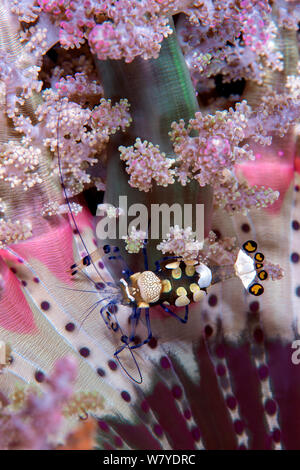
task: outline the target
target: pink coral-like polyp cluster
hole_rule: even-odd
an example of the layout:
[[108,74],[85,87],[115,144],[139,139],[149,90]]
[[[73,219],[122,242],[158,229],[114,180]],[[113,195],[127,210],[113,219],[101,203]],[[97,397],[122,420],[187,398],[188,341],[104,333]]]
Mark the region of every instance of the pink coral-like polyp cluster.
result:
[[[113,105],[110,100],[101,99],[100,104],[91,110],[83,107],[65,97],[61,98],[58,94],[49,89],[43,93],[44,101],[37,109],[37,114],[39,121],[37,128],[42,129],[43,145],[57,154],[58,146],[60,155],[63,174],[67,176],[67,185],[73,193],[81,191],[84,185],[91,182],[91,177],[86,171],[86,164],[94,165],[98,160],[94,157],[104,151],[110,135],[115,133],[119,129],[125,130],[130,123],[129,106],[125,99]],[[26,133],[30,130],[23,119],[23,129]],[[57,132],[58,124],[60,138],[57,142]]]
[[50,438],[53,438],[60,428],[64,419],[63,410],[64,406],[72,395],[73,385],[77,372],[76,361],[72,358],[64,358],[57,361],[52,375],[46,380],[47,390],[41,395],[35,392],[29,392],[21,409],[17,411],[12,411],[6,408],[2,409],[0,413],[0,448],[14,450],[19,449],[42,450],[51,448],[51,443]]
[[144,244],[144,241],[146,237],[146,232],[139,230],[138,230],[133,226],[128,236],[123,236],[126,245],[125,248],[128,252],[129,253],[139,253]]
[[[224,10],[220,0],[210,4],[197,0],[120,0],[116,2],[112,0],[101,1],[91,0],[85,0],[81,2],[77,0],[38,0],[38,4],[41,10],[52,17],[55,25],[59,27],[59,37],[61,45],[66,48],[78,48],[87,40],[91,49],[99,59],[123,59],[127,62],[131,62],[135,57],[140,56],[146,59],[158,57],[162,40],[173,32],[172,28],[169,23],[169,18],[176,13],[184,13],[189,19],[191,23],[204,27],[213,26],[219,22],[220,11]],[[241,21],[246,18],[245,22],[248,26],[249,36],[254,27],[251,21],[247,22],[247,14],[253,14],[245,7],[240,10],[245,13]],[[226,4],[225,10],[227,14],[232,14],[236,1],[229,0]],[[262,0],[256,4],[261,6],[259,11],[263,11],[267,2]]]
[[108,59],[106,58],[118,59],[125,58],[125,62],[131,62],[136,56],[141,55],[145,60],[153,57],[157,58],[160,50],[160,44],[164,38],[172,33],[168,18],[161,14],[161,7],[158,2],[151,0],[121,0],[115,3],[110,2],[106,12],[110,21],[106,21],[101,24],[97,24],[91,31],[89,35],[89,43],[91,48],[97,55],[99,59]]
[[60,80],[55,83],[55,87],[58,93],[62,97],[68,97],[69,100],[85,104],[87,97],[92,98],[101,97],[103,94],[103,90],[101,85],[94,80],[90,81],[86,73],[79,72],[72,76],[61,77]]
[[133,187],[137,188],[141,191],[148,192],[152,186],[152,179],[160,186],[166,186],[175,182],[173,176],[174,172],[171,168],[173,160],[166,157],[165,153],[160,151],[159,146],[156,146],[147,141],[141,141],[141,139],[137,138],[134,146],[126,147],[120,145],[119,150],[121,153],[121,160],[125,161],[127,166],[126,170],[130,177],[129,184]]
[[42,182],[41,176],[37,171],[39,165],[41,153],[40,148],[23,144],[19,145],[14,141],[10,141],[4,144],[0,144],[1,161],[0,174],[0,179],[8,183],[13,188],[21,185],[25,191],[37,184]]
[[4,248],[6,244],[7,245],[15,243],[19,241],[29,239],[32,235],[32,226],[30,222],[23,219],[22,221],[18,220],[13,220],[7,219],[9,220],[0,219],[0,248]]
[[77,0],[38,0],[38,4],[43,12],[53,16],[55,23],[59,25],[60,29],[59,34],[61,45],[67,48],[80,47],[85,41],[86,37],[85,30],[89,30],[95,26],[95,17],[105,10],[105,2],[90,1],[88,0],[81,2]]
[[215,0],[208,11],[206,27],[200,27],[183,18],[180,20],[179,37],[195,86],[210,88],[214,84],[208,78],[221,74],[224,82],[239,79],[243,77],[262,83],[269,70],[283,70],[283,56],[276,45],[275,40],[278,26],[272,17],[270,3],[266,0],[247,0],[243,1],[231,0]]
[[[208,184],[212,184],[223,179],[223,169],[232,170],[235,163],[247,158],[253,159],[254,157],[252,152],[247,145],[238,146],[246,137],[246,129],[251,110],[245,101],[236,106],[235,112],[232,108],[228,111],[217,111],[215,115],[205,115],[200,112],[195,113],[195,118],[191,119],[186,128],[183,120],[172,123],[172,130],[170,136],[173,143],[175,153],[178,155],[177,163],[180,167],[177,171],[181,184],[185,185],[189,180],[193,178],[197,180],[201,186]],[[191,135],[192,131],[196,131],[196,136]]]
[[162,253],[167,254],[167,253],[172,254],[186,261],[190,261],[198,259],[199,253],[203,246],[203,242],[196,239],[196,233],[193,232],[191,226],[184,229],[180,228],[177,224],[173,227],[170,227],[170,232],[166,235],[166,239],[163,240],[157,247],[158,250],[162,251]]

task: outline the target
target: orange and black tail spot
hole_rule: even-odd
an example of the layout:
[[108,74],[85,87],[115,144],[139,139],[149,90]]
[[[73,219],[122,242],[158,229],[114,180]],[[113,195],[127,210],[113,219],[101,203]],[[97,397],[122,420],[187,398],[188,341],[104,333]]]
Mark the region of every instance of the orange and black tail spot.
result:
[[249,293],[255,296],[259,296],[263,294],[264,290],[264,287],[260,284],[255,282],[255,283],[251,285],[248,289]]
[[268,277],[268,273],[266,272],[268,271],[262,270],[258,272],[257,275],[259,279],[263,281],[267,279]]
[[257,244],[256,242],[252,240],[248,240],[243,244],[243,248],[246,252],[251,254],[255,252],[257,249]]
[[[257,252],[257,243],[253,240],[247,240],[243,245],[244,251],[251,255],[254,255],[255,264],[255,268],[257,272],[257,276],[258,280],[263,281],[268,278],[268,274],[266,270],[262,269],[263,267],[264,256],[262,252]],[[248,289],[249,293],[255,296],[259,296],[263,294],[264,288],[260,283],[255,281],[252,285],[250,285]]]
[[256,252],[254,257],[255,261],[259,262],[257,263],[262,263],[264,260],[264,255],[262,253],[258,252]]

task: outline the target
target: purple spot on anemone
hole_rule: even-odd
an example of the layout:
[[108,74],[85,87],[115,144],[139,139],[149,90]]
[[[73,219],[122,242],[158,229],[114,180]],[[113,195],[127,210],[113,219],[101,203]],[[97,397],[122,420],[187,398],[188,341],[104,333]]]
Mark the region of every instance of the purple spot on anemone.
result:
[[35,380],[40,383],[42,383],[45,379],[45,375],[42,371],[38,370],[37,372],[36,370],[34,377],[35,375]]
[[182,397],[182,390],[180,386],[176,385],[174,385],[172,389],[172,393],[174,397],[174,398],[179,399]]
[[150,407],[147,401],[145,400],[143,400],[141,404],[141,408],[144,413],[148,413],[150,409]]
[[228,396],[226,400],[226,403],[229,409],[233,410],[235,409],[237,405],[237,401],[235,397],[231,395],[232,396]]
[[258,373],[259,377],[261,380],[265,380],[269,375],[269,369],[267,365],[264,364],[262,365],[258,368]]
[[155,349],[157,346],[157,339],[154,337],[152,337],[148,343],[147,345],[152,349]]
[[259,343],[263,342],[264,338],[264,335],[262,330],[260,329],[262,328],[256,328],[253,333],[254,340],[258,343]]
[[271,399],[268,399],[265,404],[265,409],[268,415],[273,415],[275,414],[277,410],[277,406],[275,401]]
[[226,357],[225,356],[225,349],[223,345],[218,345],[215,352],[216,352],[217,357],[222,358]]
[[109,362],[108,360],[108,365],[111,370],[114,371],[117,369],[117,365],[115,361],[111,360]]
[[162,437],[163,433],[163,429],[162,428],[159,424],[155,424],[153,428],[153,430],[156,436],[158,437]]
[[216,295],[214,294],[213,294],[209,296],[208,303],[211,307],[215,307],[217,304],[218,300]]
[[200,431],[198,427],[194,427],[191,432],[192,436],[195,441],[199,441],[201,436],[201,435]]
[[42,301],[41,304],[41,309],[45,311],[49,310],[50,309],[50,305],[49,302],[45,301]]
[[100,377],[104,377],[106,375],[104,370],[101,368],[97,368],[97,373]]
[[206,337],[210,337],[213,333],[213,327],[212,329],[211,325],[206,325],[204,329],[204,332]]
[[243,232],[248,233],[250,231],[250,227],[249,224],[245,223],[243,225],[242,223],[241,229]]
[[70,322],[66,324],[65,327],[66,331],[70,332],[74,331],[75,327],[75,324],[71,322]]
[[120,447],[119,448],[123,447],[123,443],[122,439],[118,436],[117,435],[114,439],[114,440],[116,447]]
[[222,376],[224,376],[226,373],[226,369],[224,365],[222,364],[218,364],[216,368],[216,371],[217,375]]
[[87,347],[83,347],[81,348],[80,348],[79,352],[81,356],[85,358],[89,356],[90,355],[90,351]]
[[275,428],[272,433],[272,437],[274,441],[278,443],[279,441],[280,443],[281,437],[281,431],[277,428]]
[[252,313],[255,313],[259,311],[259,308],[260,306],[258,301],[254,301],[249,304],[249,308]]
[[238,419],[234,421],[234,428],[236,433],[240,435],[241,434],[243,433],[244,429],[244,423],[240,420]]
[[99,420],[98,421],[98,425],[101,430],[105,432],[108,432],[109,431],[109,427],[105,421]]
[[103,282],[99,282],[95,284],[95,288],[98,290],[103,290],[105,288],[105,284]]
[[291,255],[291,261],[294,263],[298,263],[299,261],[299,254],[295,252],[294,251]]
[[163,356],[160,361],[160,364],[162,368],[167,369],[171,367],[171,365],[169,359],[165,356]]
[[131,401],[131,398],[130,394],[126,391],[122,391],[121,393],[121,397],[122,397],[124,401],[129,402]]

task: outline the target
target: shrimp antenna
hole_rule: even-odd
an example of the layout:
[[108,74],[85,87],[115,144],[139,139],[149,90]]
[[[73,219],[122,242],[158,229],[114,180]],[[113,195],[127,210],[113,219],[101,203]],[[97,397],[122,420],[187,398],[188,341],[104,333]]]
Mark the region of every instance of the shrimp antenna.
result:
[[[76,229],[82,243],[89,257],[90,261],[99,277],[103,279],[96,266],[91,256],[84,240],[77,225],[73,211],[67,194],[67,190],[65,185],[62,171],[60,155],[59,150],[60,145],[59,134],[59,125],[60,111],[58,111],[57,126],[57,150],[58,166],[61,184],[63,191],[73,223]],[[129,373],[123,365],[118,356],[115,352],[115,356],[119,364],[123,370],[132,381],[138,384],[141,384],[143,380],[139,365],[138,364],[134,354],[129,345],[125,345],[126,349],[129,349],[131,355],[138,372],[139,380],[134,379]],[[92,305],[88,311],[92,308],[94,309],[102,300],[101,300]],[[123,334],[122,328],[120,326],[118,321],[116,320],[122,334]]]
[[75,218],[69,199],[67,194],[67,190],[64,182],[61,164],[60,154],[59,149],[60,145],[59,136],[59,126],[60,114],[60,110],[58,111],[57,126],[57,150],[58,166],[61,184],[63,191],[68,207],[73,223],[76,229],[82,243],[96,272],[100,277],[102,279],[103,279],[101,275],[93,261],[85,242],[80,232],[77,224]]
[[134,354],[130,348],[131,347],[127,346],[127,349],[129,349],[130,353],[132,356],[132,358],[136,366],[140,379],[138,380],[133,377],[130,374],[123,365],[120,359],[116,353],[114,356],[122,369],[126,374],[129,378],[131,380],[135,383],[139,385],[142,384],[143,380],[142,374],[141,373],[140,368]]
[[[130,379],[134,382],[139,385],[143,382],[143,379],[141,371],[134,353],[128,343],[126,343],[114,353],[114,356],[122,369]],[[125,349],[129,350],[130,354],[138,372],[139,378],[138,380],[136,379],[127,371],[119,357],[120,352]],[[114,314],[114,318],[116,323],[117,323],[121,333],[124,337],[124,333],[122,328],[118,321],[117,322],[116,314]]]

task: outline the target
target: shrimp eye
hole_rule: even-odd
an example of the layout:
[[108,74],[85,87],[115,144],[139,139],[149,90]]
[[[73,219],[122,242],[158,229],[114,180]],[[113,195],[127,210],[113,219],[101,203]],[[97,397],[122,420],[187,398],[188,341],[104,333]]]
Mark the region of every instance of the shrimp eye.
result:
[[252,284],[249,288],[249,293],[255,296],[259,296],[263,294],[264,290],[263,286],[261,284],[255,283],[256,284]]
[[247,240],[243,245],[243,249],[248,253],[253,253],[255,252],[257,248],[257,244],[256,242],[252,240]]

